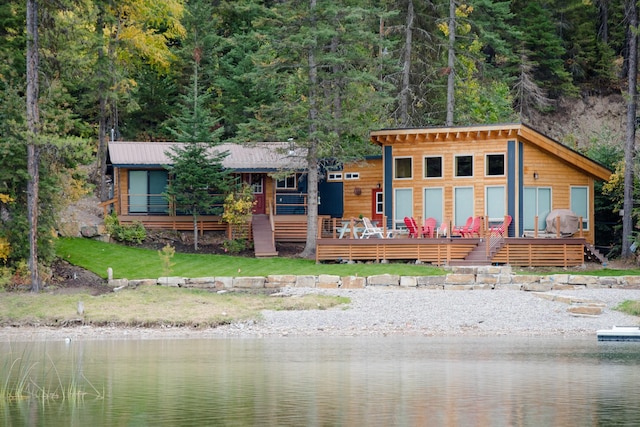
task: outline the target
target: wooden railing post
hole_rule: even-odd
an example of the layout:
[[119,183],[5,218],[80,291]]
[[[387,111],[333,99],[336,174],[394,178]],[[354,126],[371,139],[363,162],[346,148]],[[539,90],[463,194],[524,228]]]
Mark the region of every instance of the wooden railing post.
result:
[[579,218],[579,237],[584,237],[583,231],[584,233],[583,226],[583,218],[581,215]]
[[383,215],[382,218],[382,223],[383,237],[387,238],[387,225],[386,216]]

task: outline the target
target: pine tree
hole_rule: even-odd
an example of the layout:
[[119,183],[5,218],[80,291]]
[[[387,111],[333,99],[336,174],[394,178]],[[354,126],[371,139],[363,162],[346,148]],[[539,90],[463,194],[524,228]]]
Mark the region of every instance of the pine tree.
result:
[[314,254],[317,235],[317,188],[322,158],[346,159],[361,156],[369,149],[368,134],[371,126],[383,126],[386,109],[391,100],[387,96],[387,87],[379,78],[386,71],[380,69],[382,58],[376,57],[381,50],[381,40],[378,32],[381,12],[372,7],[366,9],[345,1],[335,2],[308,0],[279,3],[265,10],[256,35],[263,43],[254,60],[262,66],[252,77],[266,88],[275,88],[273,103],[261,107],[255,119],[241,127],[243,138],[252,139],[286,140],[293,137],[295,144],[306,152],[308,194],[307,229],[306,246],[300,256],[309,257]]
[[228,190],[230,172],[222,165],[227,153],[215,149],[223,130],[217,120],[213,119],[206,107],[209,96],[200,94],[199,85],[199,77],[200,49],[197,45],[194,52],[194,72],[189,94],[183,96],[183,113],[175,118],[175,127],[170,129],[178,142],[184,143],[167,153],[173,163],[167,167],[170,173],[170,179],[166,193],[170,203],[174,204],[179,213],[189,214],[193,216],[194,249],[198,251],[198,216],[205,214],[222,214],[221,206]]

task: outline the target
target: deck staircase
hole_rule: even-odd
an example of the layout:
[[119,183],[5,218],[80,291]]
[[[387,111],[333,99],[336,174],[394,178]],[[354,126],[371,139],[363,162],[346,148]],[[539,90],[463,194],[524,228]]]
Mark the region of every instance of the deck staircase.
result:
[[274,242],[274,237],[268,215],[253,215],[252,220],[252,231],[254,242],[254,249],[255,257],[274,257],[278,255]]
[[487,255],[487,240],[485,239],[480,240],[477,246],[462,260],[451,260],[449,265],[456,266],[470,266],[491,265],[491,260],[496,253],[501,249],[504,244],[505,240],[501,238],[491,243],[491,249]]
[[599,262],[604,265],[607,261],[607,258],[603,255],[596,249],[594,245],[587,243],[584,246],[584,255],[585,261],[594,262]]

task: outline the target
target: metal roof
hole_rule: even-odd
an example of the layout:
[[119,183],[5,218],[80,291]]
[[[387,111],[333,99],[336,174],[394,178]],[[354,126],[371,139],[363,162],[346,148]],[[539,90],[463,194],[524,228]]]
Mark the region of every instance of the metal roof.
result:
[[[243,171],[253,171],[306,170],[306,151],[299,148],[290,151],[291,146],[289,142],[260,142],[245,145],[232,143],[225,143],[217,145],[211,149],[217,152],[228,152],[227,157],[223,160],[223,164],[226,168]],[[166,153],[171,151],[173,147],[183,145],[183,143],[173,142],[138,142],[112,141],[108,144],[110,163],[117,167],[158,166],[171,164],[171,160]]]

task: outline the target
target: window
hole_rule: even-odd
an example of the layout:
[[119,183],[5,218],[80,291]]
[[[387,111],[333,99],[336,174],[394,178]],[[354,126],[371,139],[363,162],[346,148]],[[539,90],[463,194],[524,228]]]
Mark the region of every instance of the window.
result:
[[442,157],[424,157],[424,178],[442,178]]
[[283,179],[280,179],[276,181],[276,188],[279,189],[295,190],[297,187],[297,182],[296,177],[294,174]]
[[342,173],[339,173],[335,172],[333,173],[328,173],[328,181],[338,181],[342,180]]
[[463,156],[455,156],[455,177],[473,177],[473,156],[467,155]]
[[528,187],[524,189],[523,214],[523,223],[524,231],[531,231],[535,230],[535,217],[538,216],[538,222],[537,227],[538,231],[544,231],[546,228],[546,219],[551,209],[551,188],[545,187]]
[[355,172],[357,173],[345,173],[345,180],[355,180],[359,179],[359,173]]
[[168,172],[165,170],[129,170],[129,205],[128,207],[129,213],[147,213],[164,214],[168,213],[168,201],[163,195],[166,191],[168,179]]
[[401,158],[394,158],[394,179],[408,179],[412,178],[412,157],[403,157]]
[[582,217],[582,226],[584,230],[588,230],[588,219],[589,221],[588,212],[589,212],[588,205],[588,187],[579,186],[571,187],[570,197],[571,197],[570,205],[571,203],[571,209],[578,217]]
[[394,198],[395,203],[394,218],[395,223],[396,227],[400,226],[400,228],[404,227],[404,218],[413,216],[413,189],[395,189]]
[[486,157],[486,176],[505,176],[505,158],[504,154],[487,154]]
[[375,205],[375,213],[381,216],[384,212],[384,201],[383,192],[379,191],[375,193],[376,198]]
[[443,220],[443,188],[424,188],[424,219],[431,217],[435,218],[437,220],[437,224],[441,224]]
[[251,177],[251,185],[253,194],[262,194],[263,192],[263,179],[262,175],[258,174],[252,174]]
[[485,211],[489,222],[502,222],[506,213],[505,200],[505,187],[501,186],[486,187]]
[[464,225],[469,217],[474,216],[474,194],[473,187],[456,187],[454,190],[454,225],[459,226]]

